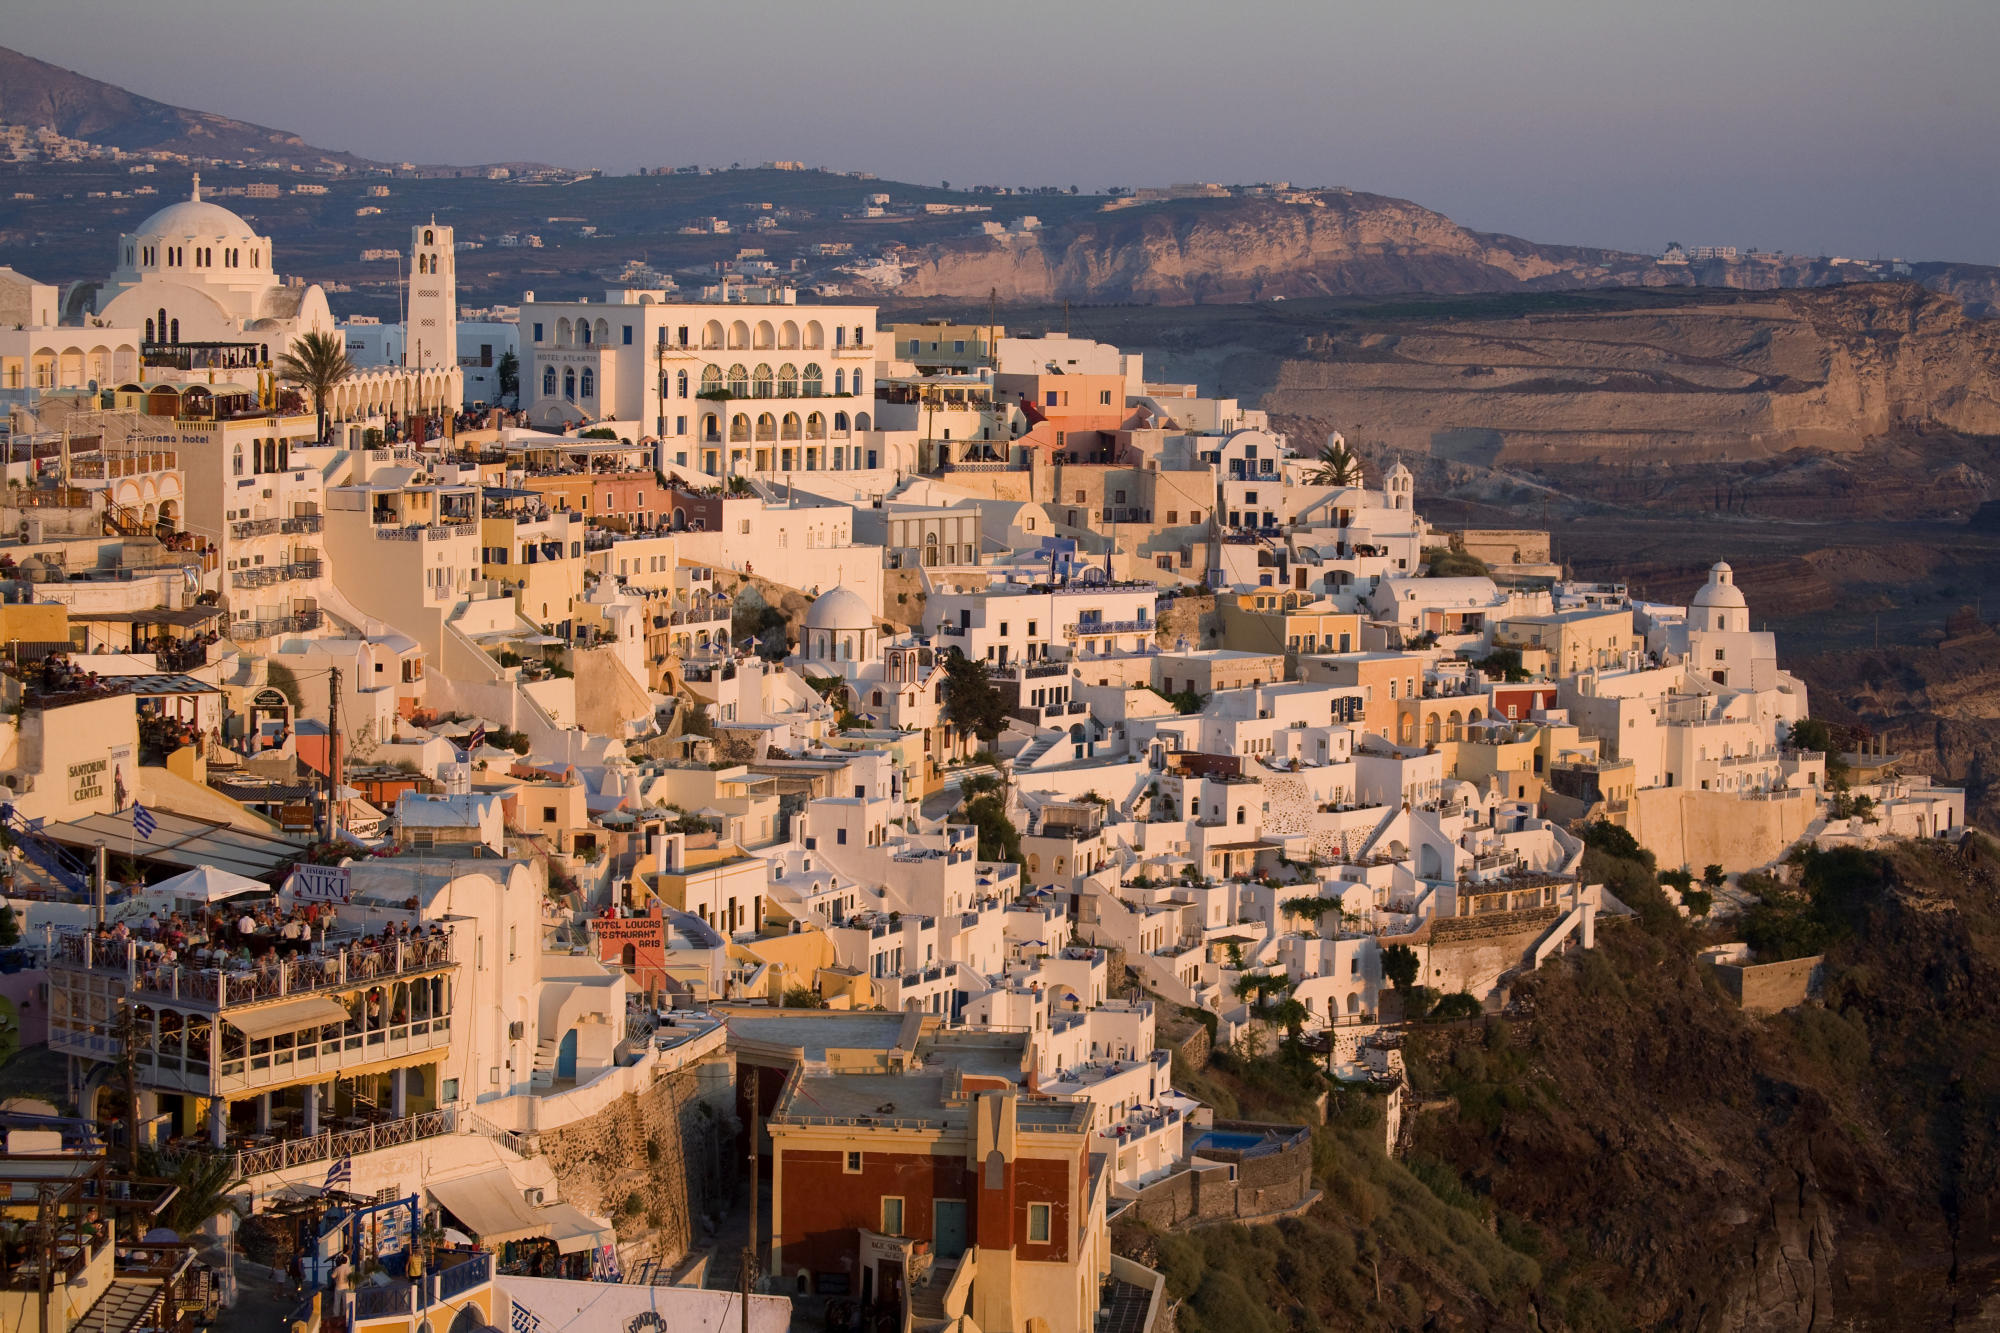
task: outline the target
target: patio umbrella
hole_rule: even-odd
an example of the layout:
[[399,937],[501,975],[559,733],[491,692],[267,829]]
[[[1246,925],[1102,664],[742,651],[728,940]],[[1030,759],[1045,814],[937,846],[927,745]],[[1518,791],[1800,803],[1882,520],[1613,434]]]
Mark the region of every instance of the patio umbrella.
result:
[[259,881],[210,866],[202,866],[150,886],[145,890],[148,894],[168,896],[178,899],[210,903],[250,893],[271,893],[271,887]]

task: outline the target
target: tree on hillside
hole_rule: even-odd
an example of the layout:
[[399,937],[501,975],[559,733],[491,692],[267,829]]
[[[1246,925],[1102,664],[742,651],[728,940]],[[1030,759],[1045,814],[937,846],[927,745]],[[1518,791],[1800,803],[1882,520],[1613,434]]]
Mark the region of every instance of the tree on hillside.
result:
[[512,349],[504,351],[497,364],[496,369],[498,385],[498,398],[503,401],[512,399],[518,401],[519,387],[519,360],[517,355]]
[[280,379],[298,386],[310,396],[318,419],[318,438],[323,442],[327,434],[326,398],[336,386],[353,375],[356,369],[347,357],[344,339],[338,333],[314,332],[301,335],[293,344],[292,350],[279,356],[277,371]]
[[1398,991],[1407,992],[1415,985],[1420,968],[1420,962],[1413,949],[1403,944],[1393,944],[1382,950],[1381,961],[1384,976],[1393,984]]
[[1318,455],[1317,466],[1308,476],[1312,484],[1347,487],[1361,485],[1364,477],[1361,461],[1347,446],[1344,439],[1336,433]]
[[990,670],[986,662],[955,653],[946,658],[947,676],[944,701],[946,713],[955,724],[973,732],[984,744],[994,742],[1006,724],[1008,715],[1003,698],[990,679]]

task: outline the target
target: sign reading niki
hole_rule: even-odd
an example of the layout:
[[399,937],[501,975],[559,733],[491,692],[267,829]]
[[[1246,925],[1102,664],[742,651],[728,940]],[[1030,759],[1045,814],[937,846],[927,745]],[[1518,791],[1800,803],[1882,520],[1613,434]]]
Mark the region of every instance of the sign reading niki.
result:
[[295,901],[344,903],[349,901],[350,888],[348,867],[300,864],[294,868],[290,889]]

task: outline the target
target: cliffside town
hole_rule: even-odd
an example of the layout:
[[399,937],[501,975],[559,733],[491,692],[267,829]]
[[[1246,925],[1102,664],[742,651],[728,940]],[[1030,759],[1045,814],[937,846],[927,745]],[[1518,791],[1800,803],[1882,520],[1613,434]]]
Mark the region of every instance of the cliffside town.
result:
[[[1701,552],[1680,597],[1569,577],[1537,520],[1434,526],[1420,476],[1388,450],[1276,429],[1266,408],[1149,374],[1144,356],[1098,340],[976,322],[896,322],[862,299],[807,301],[782,284],[621,285],[560,300],[523,293],[517,320],[460,321],[454,229],[410,228],[403,324],[335,321],[324,288],[281,276],[272,238],[202,193],[199,179],[105,254],[107,276],[59,286],[0,269],[0,398],[8,410],[0,520],[0,763],[7,909],[0,992],[41,1079],[0,1109],[22,1234],[0,1257],[0,1325],[89,1328],[115,1305],[181,1329],[230,1285],[186,1244],[200,1231],[295,1283],[307,1332],[757,1326],[1093,1330],[1206,1318],[1187,1250],[1222,1224],[1346,1228],[1378,1190],[1413,1216],[1455,1206],[1447,1177],[1396,1164],[1415,1144],[1470,1176],[1491,1130],[1449,1034],[1477,1032],[1502,1084],[1508,1017],[1565,1016],[1574,976],[1602,989],[1667,947],[1706,1012],[1784,1013],[1838,983],[1837,866],[1959,856],[1968,799],[1907,748],[1820,706],[1728,562]],[[1696,348],[1657,396],[1742,393],[1747,439],[1773,425],[1812,438],[1829,412],[1916,413],[1926,335],[1865,337],[1836,365],[1776,336],[1759,387]],[[1307,418],[1331,401],[1432,450],[1444,422],[1362,394],[1352,365],[1288,372],[1267,404]],[[1518,1309],[1529,1253],[1455,1218],[1443,1227],[1505,1279],[1454,1310]],[[1446,334],[1400,340],[1375,364],[1426,382],[1493,358]],[[1984,390],[1923,409],[1952,430],[1986,429]],[[1545,428],[1602,450],[1620,421],[1553,414]],[[1535,1217],[1533,1191],[1499,1158],[1491,1194]],[[1574,1134],[1617,1096],[1578,1079]],[[1377,1280],[1369,1321],[1423,1312]],[[1780,1243],[1805,1244],[1832,1223],[1802,1214]],[[141,1182],[177,1181],[175,1224]],[[1469,448],[1530,449],[1496,424]],[[1534,269],[1498,241],[1476,263]],[[1781,301],[1746,318],[1805,319]]]

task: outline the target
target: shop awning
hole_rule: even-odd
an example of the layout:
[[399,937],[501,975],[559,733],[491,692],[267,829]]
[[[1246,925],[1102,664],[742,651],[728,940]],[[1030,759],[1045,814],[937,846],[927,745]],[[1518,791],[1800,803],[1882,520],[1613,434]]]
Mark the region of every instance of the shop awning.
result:
[[549,1235],[550,1219],[529,1203],[509,1173],[501,1168],[428,1185],[429,1193],[465,1227],[486,1245]]
[[568,1254],[614,1244],[615,1236],[611,1226],[599,1224],[573,1205],[560,1202],[542,1207],[538,1211],[549,1226],[548,1234],[555,1242],[560,1253]]
[[277,1034],[344,1022],[351,1016],[343,1005],[325,996],[313,996],[239,1012],[225,1011],[224,1020],[253,1040],[267,1038]]

